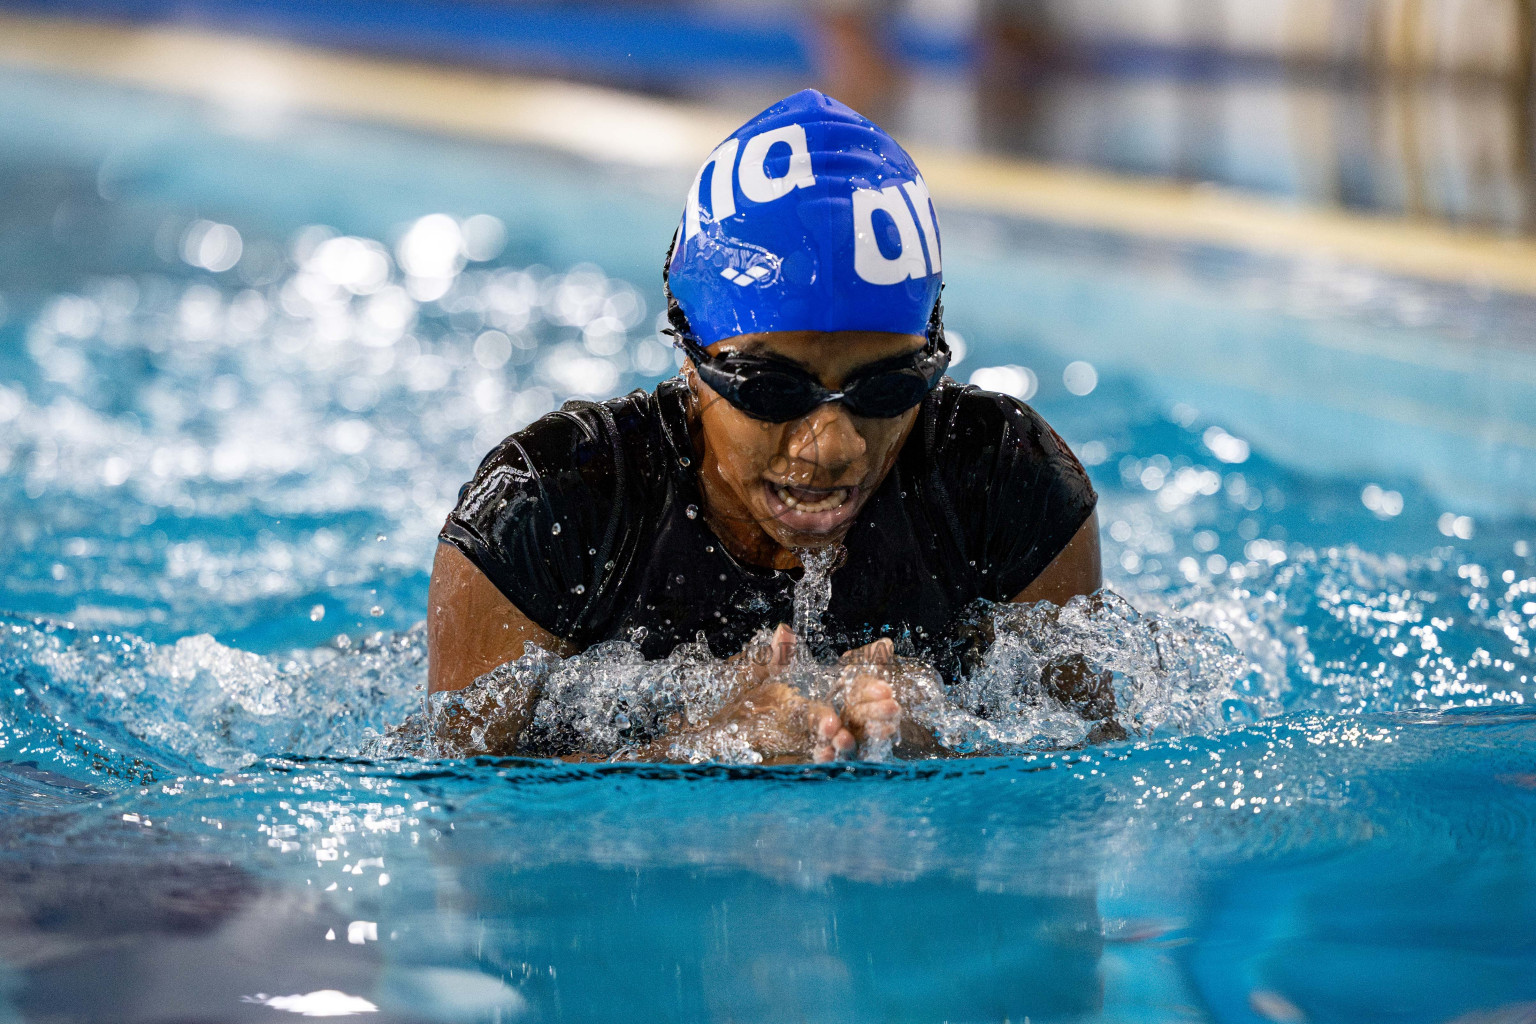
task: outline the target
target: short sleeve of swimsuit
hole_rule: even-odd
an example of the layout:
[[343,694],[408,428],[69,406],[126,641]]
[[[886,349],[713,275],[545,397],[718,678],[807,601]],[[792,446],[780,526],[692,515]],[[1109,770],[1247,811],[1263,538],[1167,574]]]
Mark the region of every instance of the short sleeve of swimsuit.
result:
[[461,489],[458,503],[439,536],[462,551],[519,610],[554,635],[590,643],[584,624],[591,619],[590,603],[599,599],[602,558],[611,543],[614,523],[623,515],[623,480],[611,411],[589,403],[572,403],[501,442],[483,461],[472,480]]
[[965,546],[971,558],[988,570],[982,589],[991,600],[1010,601],[1044,571],[1093,512],[1098,498],[1081,464],[1061,438],[1032,407],[1009,396],[969,387],[946,389],[933,420],[930,465],[944,484],[965,537]]

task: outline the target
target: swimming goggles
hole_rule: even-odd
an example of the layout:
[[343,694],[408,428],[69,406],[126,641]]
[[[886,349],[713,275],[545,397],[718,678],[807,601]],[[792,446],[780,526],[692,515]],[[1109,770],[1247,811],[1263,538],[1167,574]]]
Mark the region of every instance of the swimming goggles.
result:
[[877,361],[857,370],[838,392],[832,390],[797,365],[775,357],[728,352],[712,356],[689,335],[676,329],[666,331],[693,362],[701,380],[743,413],[755,419],[779,424],[801,418],[822,404],[839,401],[854,415],[867,418],[893,418],[919,404],[938,382],[948,367],[952,356],[943,339],[930,333],[926,346],[918,352]]

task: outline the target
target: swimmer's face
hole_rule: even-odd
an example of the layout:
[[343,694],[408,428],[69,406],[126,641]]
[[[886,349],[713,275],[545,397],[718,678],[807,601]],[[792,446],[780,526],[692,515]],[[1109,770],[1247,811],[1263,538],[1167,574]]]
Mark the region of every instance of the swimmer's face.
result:
[[[853,415],[839,402],[823,404],[801,418],[784,423],[765,422],[746,415],[701,381],[688,363],[685,369],[696,400],[703,441],[701,482],[712,525],[757,562],[782,568],[795,563],[785,548],[825,546],[841,540],[893,464],[918,414],[920,405],[892,418],[870,418]],[[713,355],[729,350],[790,360],[834,391],[865,365],[923,349],[926,339],[917,335],[870,332],[819,332],[799,331],[742,335],[709,346]]]

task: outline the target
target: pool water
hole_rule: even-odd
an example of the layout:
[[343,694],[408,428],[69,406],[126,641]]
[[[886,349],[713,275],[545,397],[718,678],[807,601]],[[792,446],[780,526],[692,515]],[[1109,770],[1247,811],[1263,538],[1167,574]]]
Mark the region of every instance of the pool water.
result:
[[[1114,671],[1134,735],[1127,742],[1075,748],[1050,715],[956,726],[974,759],[798,768],[399,758],[380,737],[421,707],[425,668],[422,610],[435,533],[458,488],[494,441],[568,397],[611,395],[673,372],[656,332],[659,265],[686,180],[555,155],[195,104],[42,75],[0,71],[0,1021],[276,1020],[307,1014],[407,1021],[1530,1021],[1536,1013],[1536,512],[1536,301],[1476,287],[1428,286],[1316,260],[1291,262],[1009,221],[944,206],[950,323],[966,349],[951,374],[1027,394],[1084,458],[1099,493],[1111,601],[1070,611],[1048,640],[1081,644]],[[988,667],[996,679],[1026,669],[1024,627]],[[601,677],[573,664],[572,686]]]

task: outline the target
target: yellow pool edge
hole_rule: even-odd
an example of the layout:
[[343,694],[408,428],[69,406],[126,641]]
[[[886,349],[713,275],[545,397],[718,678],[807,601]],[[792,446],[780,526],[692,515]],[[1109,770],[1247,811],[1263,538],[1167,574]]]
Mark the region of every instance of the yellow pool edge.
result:
[[[496,141],[540,146],[598,160],[690,172],[739,119],[729,112],[599,87],[331,51],[292,43],[169,26],[125,26],[0,14],[0,64],[79,76],[202,99],[243,109],[314,113]],[[917,148],[913,152],[940,207],[962,207],[1171,241],[1203,243],[1275,255],[1327,258],[1428,280],[1490,288],[1536,296],[1536,242],[1436,224],[1298,206],[1206,186],[1188,186],[1057,165]]]

